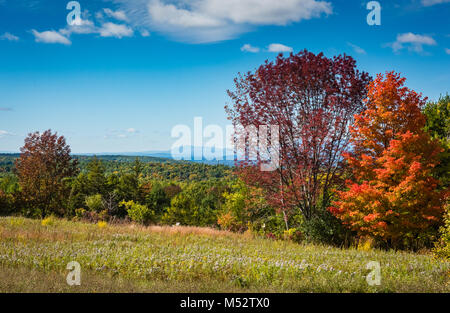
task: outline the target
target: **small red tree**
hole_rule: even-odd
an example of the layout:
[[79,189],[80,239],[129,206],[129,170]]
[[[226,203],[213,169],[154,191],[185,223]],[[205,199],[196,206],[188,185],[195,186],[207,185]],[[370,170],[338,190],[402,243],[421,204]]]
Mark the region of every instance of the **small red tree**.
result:
[[351,132],[354,151],[344,155],[353,173],[353,178],[347,181],[348,190],[339,192],[339,200],[335,202],[330,211],[361,236],[369,236],[381,239],[395,246],[427,236],[434,231],[442,219],[444,194],[437,189],[438,181],[432,177],[432,170],[439,161],[439,154],[442,150],[437,141],[432,140],[424,130],[425,118],[421,111],[426,99],[404,86],[405,78],[391,71],[384,76],[380,74],[370,85],[366,101],[367,109],[356,117]]
[[282,212],[287,220],[290,213],[298,208],[306,219],[312,218],[320,208],[325,209],[329,204],[330,190],[332,185],[340,182],[343,171],[343,162],[342,153],[347,150],[349,142],[349,127],[353,121],[353,116],[363,110],[363,99],[367,91],[366,87],[370,80],[368,74],[357,70],[355,60],[349,56],[326,57],[321,53],[316,55],[306,50],[286,57],[279,55],[275,62],[267,62],[258,68],[255,73],[248,73],[235,79],[235,91],[228,91],[234,105],[226,108],[229,118],[235,126],[241,125],[246,128],[251,125],[257,128],[266,125],[279,125],[279,151],[280,167],[275,172],[263,172],[259,170],[260,160],[251,166],[244,162],[241,177],[247,185],[263,188],[268,202]]
[[65,180],[76,175],[78,171],[76,160],[72,160],[70,147],[66,143],[64,136],[58,137],[56,133],[52,134],[51,130],[48,130],[43,133],[36,132],[28,135],[25,141],[25,145],[20,149],[21,153],[20,157],[16,162],[16,168],[22,195],[22,196],[28,207],[32,210],[31,214],[38,212],[43,216],[53,213],[60,215],[65,213],[65,205],[70,193],[70,187]]

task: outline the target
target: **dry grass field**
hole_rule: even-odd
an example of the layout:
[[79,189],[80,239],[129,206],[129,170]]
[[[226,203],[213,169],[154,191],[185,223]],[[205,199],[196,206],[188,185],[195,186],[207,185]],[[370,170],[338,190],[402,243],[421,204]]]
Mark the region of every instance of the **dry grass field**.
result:
[[[129,225],[90,224],[56,219],[37,220],[9,217],[0,219],[0,292],[450,292],[450,262],[434,258],[431,254],[373,250],[343,249],[325,246],[306,244],[301,245],[285,241],[256,238],[248,234],[236,234],[207,228],[187,227],[148,227]],[[67,263],[75,261],[81,265],[81,286],[70,286],[66,283]],[[381,284],[370,286],[365,279],[371,271],[365,268],[370,261],[379,262],[381,267]]]

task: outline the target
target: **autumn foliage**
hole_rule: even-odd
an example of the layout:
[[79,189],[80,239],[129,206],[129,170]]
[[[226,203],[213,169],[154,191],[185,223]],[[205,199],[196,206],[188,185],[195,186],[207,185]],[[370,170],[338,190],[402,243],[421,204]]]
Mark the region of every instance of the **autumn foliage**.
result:
[[351,128],[353,151],[344,155],[352,172],[352,178],[347,180],[347,190],[338,192],[339,199],[329,210],[351,229],[356,231],[361,237],[368,236],[379,239],[392,246],[397,247],[421,240],[431,239],[442,219],[444,192],[438,190],[439,181],[432,176],[433,169],[439,162],[439,154],[442,150],[441,146],[424,131],[425,117],[420,111],[426,100],[422,96],[404,86],[405,79],[395,72],[390,72],[379,76],[370,84],[366,103],[367,109],[355,117],[355,123]]
[[305,219],[312,219],[329,199],[333,185],[340,183],[344,172],[342,153],[349,148],[349,127],[352,123],[354,114],[361,112],[363,108],[363,100],[367,92],[366,87],[370,79],[368,74],[357,70],[355,61],[351,56],[342,55],[332,58],[325,57],[323,53],[315,54],[305,50],[297,54],[292,54],[288,57],[278,56],[275,62],[267,62],[254,72],[242,75],[235,80],[235,90],[229,92],[233,105],[226,108],[230,119],[235,126],[240,125],[245,127],[252,125],[258,128],[262,125],[279,125],[279,152],[280,166],[277,171],[263,172],[251,164],[244,164],[239,176],[249,185],[263,189],[266,199],[270,205],[277,208],[285,215],[287,229],[287,219],[295,210],[299,210]]
[[27,215],[38,216],[45,216],[51,214],[63,215],[65,212],[66,203],[70,193],[70,186],[66,180],[74,176],[78,173],[78,169],[76,160],[72,160],[70,153],[71,151],[63,136],[59,136],[48,130],[43,133],[36,132],[28,135],[22,148],[20,157],[16,162],[16,168],[23,199],[28,205],[28,210]]

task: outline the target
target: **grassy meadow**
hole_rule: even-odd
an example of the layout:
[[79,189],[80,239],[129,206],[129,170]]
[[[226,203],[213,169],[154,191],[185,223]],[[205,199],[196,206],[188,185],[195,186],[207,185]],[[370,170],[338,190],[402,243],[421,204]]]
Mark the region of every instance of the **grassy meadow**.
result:
[[[147,227],[130,224],[118,225],[92,224],[55,219],[37,220],[13,217],[0,218],[0,292],[450,292],[450,262],[436,259],[431,254],[373,250],[344,249],[308,244],[301,245],[285,241],[257,238],[249,234],[236,234],[207,228],[185,227]],[[81,266],[81,286],[70,286],[66,283],[67,263],[77,261]],[[381,285],[369,286],[365,278],[370,271],[365,267],[369,261],[378,261],[381,265]]]

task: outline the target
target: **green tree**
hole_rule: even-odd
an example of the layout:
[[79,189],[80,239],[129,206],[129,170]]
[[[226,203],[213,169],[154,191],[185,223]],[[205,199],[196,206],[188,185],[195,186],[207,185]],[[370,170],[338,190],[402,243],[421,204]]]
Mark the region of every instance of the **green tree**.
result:
[[224,201],[224,197],[223,196],[225,184],[221,183],[203,182],[193,182],[186,186],[186,188],[172,199],[171,205],[167,210],[162,219],[163,223],[172,224],[179,223],[183,225],[202,226],[209,226],[217,224],[217,215]]
[[143,164],[138,157],[136,157],[132,167],[134,175],[135,175],[136,179],[140,179],[139,178],[143,170],[144,166]]
[[443,187],[447,189],[450,185],[450,95],[447,94],[446,96],[442,97],[436,102],[428,102],[423,111],[426,116],[426,123],[425,130],[429,132],[432,137],[438,139],[445,150],[440,155],[440,164],[435,169],[435,176],[440,180]]
[[18,180],[16,176],[9,174],[11,175],[7,175],[1,179],[0,180],[0,190],[4,192],[5,193],[11,194],[16,193],[19,191],[19,187]]
[[73,215],[76,209],[85,207],[85,201],[86,197],[98,194],[103,196],[107,194],[110,189],[107,178],[105,173],[106,171],[105,167],[102,161],[95,156],[91,160],[86,167],[86,172],[80,173],[77,178],[73,180],[69,200],[69,212]]
[[0,215],[5,216],[11,214],[15,205],[13,205],[14,199],[12,195],[4,192],[5,191],[0,190]]
[[138,178],[133,174],[122,174],[119,178],[116,187],[115,191],[119,199],[126,201],[133,201],[137,202],[142,203],[143,201]]
[[172,182],[167,183],[167,182],[154,181],[147,184],[145,188],[150,190],[146,192],[145,201],[146,205],[154,211],[160,218],[170,205],[173,198],[182,191],[180,186]]
[[104,165],[102,161],[95,156],[88,164],[87,167],[87,183],[89,194],[99,194],[104,195],[107,191],[107,180],[105,174],[106,170]]

